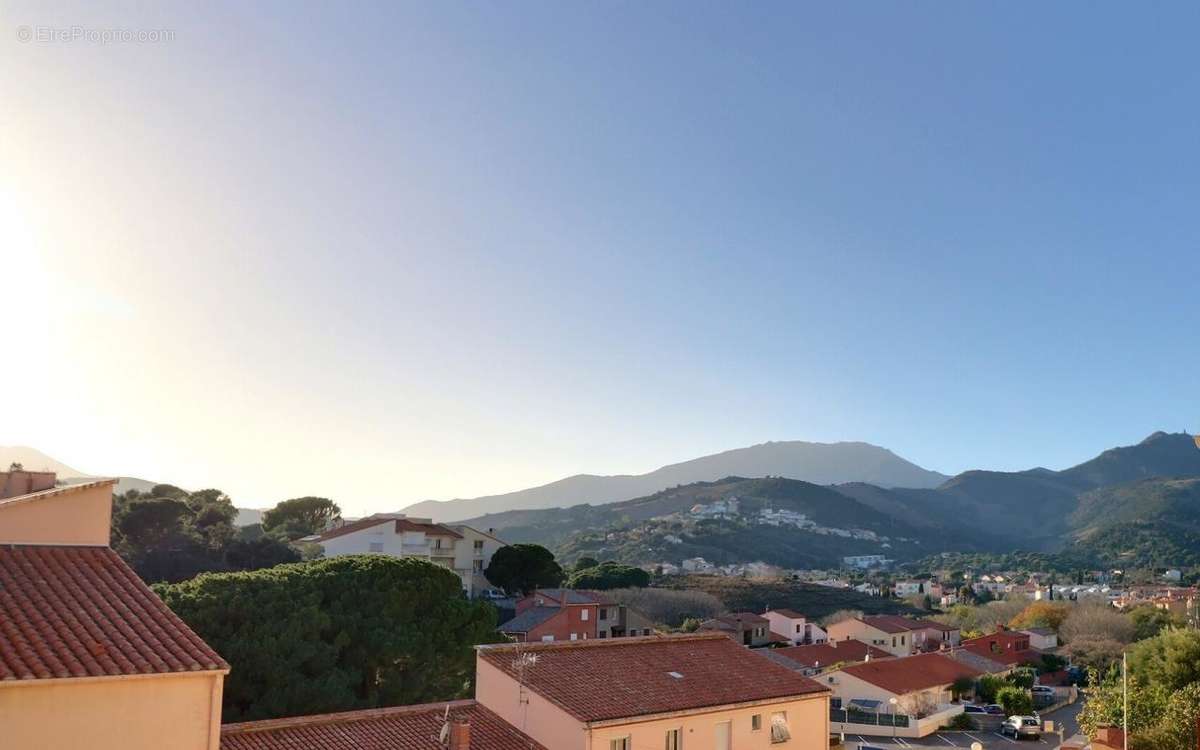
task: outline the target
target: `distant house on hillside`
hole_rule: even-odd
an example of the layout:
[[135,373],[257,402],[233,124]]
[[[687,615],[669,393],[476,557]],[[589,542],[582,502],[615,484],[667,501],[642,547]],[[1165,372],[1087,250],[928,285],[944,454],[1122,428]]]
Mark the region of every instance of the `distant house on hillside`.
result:
[[480,531],[468,526],[435,524],[429,518],[414,518],[399,514],[376,514],[326,531],[310,539],[322,546],[326,557],[350,554],[382,554],[395,557],[424,559],[452,570],[460,577],[464,591],[470,596],[477,596],[491,586],[483,574],[495,552],[506,544],[491,533]]
[[764,614],[768,621],[770,631],[783,636],[792,646],[823,643],[829,639],[827,634],[819,625],[809,622],[805,615],[789,609],[768,609]]
[[538,590],[516,602],[516,617],[499,626],[499,631],[518,641],[527,642],[544,642],[615,638],[652,635],[653,623],[647,618],[623,604],[612,600],[602,592],[556,588]]
[[1032,647],[1030,635],[1023,632],[1002,630],[994,633],[962,641],[962,648],[994,661],[1013,666],[1029,663],[1035,664],[1041,661],[1042,652]]
[[904,656],[924,651],[932,651],[944,647],[957,646],[961,640],[960,629],[936,621],[911,619],[894,615],[874,615],[847,619],[826,627],[829,638],[834,641],[857,640],[882,649],[896,656]]
[[1055,630],[1048,628],[1031,628],[1020,631],[1029,637],[1030,646],[1034,649],[1041,650],[1051,650],[1057,648],[1058,644],[1058,637]]
[[788,643],[787,638],[780,634],[772,633],[770,627],[770,621],[765,617],[749,612],[742,612],[723,615],[704,621],[699,630],[724,633],[738,643],[751,648],[758,648],[777,643]]

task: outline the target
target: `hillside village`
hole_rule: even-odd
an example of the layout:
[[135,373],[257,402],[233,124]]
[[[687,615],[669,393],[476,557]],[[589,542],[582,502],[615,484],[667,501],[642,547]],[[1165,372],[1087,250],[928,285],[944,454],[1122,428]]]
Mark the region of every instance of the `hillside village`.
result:
[[[462,663],[474,690],[466,695],[452,690],[442,701],[249,719],[262,709],[231,708],[230,700],[247,695],[236,645],[226,658],[201,637],[206,631],[226,645],[237,642],[237,629],[199,624],[200,635],[187,625],[195,610],[166,608],[109,547],[113,479],[63,485],[49,472],[28,472],[16,466],[1,475],[0,532],[0,614],[12,626],[0,632],[0,718],[19,747],[73,747],[86,739],[90,747],[292,748],[298,740],[329,750],[343,748],[559,748],[599,743],[624,749],[654,745],[677,747],[695,732],[715,737],[716,747],[826,748],[846,738],[888,735],[918,743],[928,739],[954,745],[961,732],[997,736],[1009,714],[1063,715],[1060,724],[1084,732],[1087,671],[1106,657],[1077,649],[1081,636],[1069,627],[1075,610],[1170,623],[1200,636],[1200,591],[1183,584],[1180,570],[1165,570],[1157,584],[1113,585],[1110,571],[1091,584],[1058,584],[1039,574],[944,572],[925,578],[903,578],[880,556],[847,556],[840,571],[692,570],[692,578],[793,581],[803,575],[828,574],[804,585],[849,591],[864,600],[911,602],[910,614],[865,614],[851,610],[819,618],[787,606],[715,611],[705,618],[667,624],[631,605],[632,592],[546,586],[509,597],[487,576],[497,555],[514,548],[490,531],[390,513],[334,524],[302,541],[320,546],[325,560],[391,559],[452,573],[446,604],[456,596],[498,607],[494,636],[462,644],[475,657]],[[685,516],[698,523],[740,512],[750,503],[732,498],[690,507]],[[755,524],[813,531],[811,519],[763,507],[752,517]],[[1013,617],[989,628],[960,617],[1003,604]],[[60,721],[63,702],[89,705],[87,712]],[[185,603],[173,592],[161,588],[171,606]],[[875,582],[851,587],[856,577]],[[611,702],[610,695],[640,696]]]

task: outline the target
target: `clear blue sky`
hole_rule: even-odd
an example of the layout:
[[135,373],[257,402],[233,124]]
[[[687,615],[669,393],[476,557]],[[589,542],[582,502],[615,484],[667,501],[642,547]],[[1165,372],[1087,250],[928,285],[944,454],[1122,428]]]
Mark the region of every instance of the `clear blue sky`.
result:
[[[294,493],[332,494],[354,511],[393,509],[412,501],[508,491],[578,472],[641,472],[675,460],[772,439],[867,440],[932,469],[1064,467],[1157,430],[1195,429],[1200,415],[1200,212],[1200,5],[1177,3],[1147,9],[1115,4],[755,3],[357,3],[350,8],[259,5],[10,6],[3,14],[0,140],[13,235],[25,237],[45,294],[85,300],[53,320],[21,326],[54,345],[17,387],[28,406],[0,429],[0,443],[30,443],[86,470],[224,487],[242,504],[266,504]],[[18,43],[12,27],[71,26],[173,29],[175,39],[161,44]]]

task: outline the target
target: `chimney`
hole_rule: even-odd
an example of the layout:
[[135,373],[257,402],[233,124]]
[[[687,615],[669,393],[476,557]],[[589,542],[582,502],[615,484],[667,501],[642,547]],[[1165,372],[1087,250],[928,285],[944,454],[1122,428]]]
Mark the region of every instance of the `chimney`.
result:
[[468,722],[464,721],[456,721],[451,724],[449,750],[469,750],[470,746],[470,726]]

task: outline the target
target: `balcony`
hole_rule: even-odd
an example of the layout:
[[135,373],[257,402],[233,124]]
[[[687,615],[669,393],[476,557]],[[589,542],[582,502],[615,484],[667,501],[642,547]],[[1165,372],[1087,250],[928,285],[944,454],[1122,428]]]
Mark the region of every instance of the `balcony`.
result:
[[426,544],[401,544],[401,553],[405,555],[410,555],[426,557],[430,556],[431,548]]

